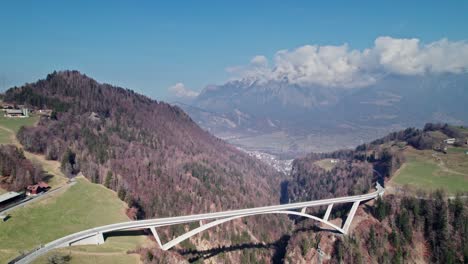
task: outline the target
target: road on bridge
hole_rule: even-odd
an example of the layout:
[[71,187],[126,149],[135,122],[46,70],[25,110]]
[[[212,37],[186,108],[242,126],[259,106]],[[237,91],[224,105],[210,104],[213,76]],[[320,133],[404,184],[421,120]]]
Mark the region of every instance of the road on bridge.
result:
[[[383,195],[384,189],[377,183],[376,191],[368,194],[336,198],[311,201],[253,208],[201,214],[164,218],[124,222],[93,228],[66,236],[39,247],[25,255],[17,257],[17,258],[8,263],[29,263],[38,257],[53,249],[58,248],[81,244],[100,244],[104,243],[103,234],[116,231],[142,229],[151,229],[162,249],[166,250],[185,239],[202,231],[209,227],[237,218],[262,214],[275,213],[280,213],[297,215],[306,217],[320,221],[332,227],[342,233],[346,234],[359,204],[364,201],[371,200]],[[202,226],[183,235],[163,245],[162,246],[154,228],[158,227],[202,221],[203,220],[216,220],[205,225],[208,227]],[[328,218],[333,204],[354,203],[342,229],[328,222]],[[322,206],[328,205],[327,211],[323,219],[306,214],[305,209],[309,207]],[[292,211],[290,210],[301,209],[301,212]]]

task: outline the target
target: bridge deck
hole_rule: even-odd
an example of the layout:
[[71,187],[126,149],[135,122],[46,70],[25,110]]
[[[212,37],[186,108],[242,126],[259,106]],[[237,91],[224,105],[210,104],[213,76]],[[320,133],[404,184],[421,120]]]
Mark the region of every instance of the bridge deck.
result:
[[[277,213],[299,215],[320,221],[345,234],[346,234],[350,224],[360,202],[370,200],[382,195],[385,191],[378,183],[376,191],[368,194],[304,202],[287,204],[235,210],[220,212],[173,217],[134,221],[119,223],[93,228],[72,234],[56,240],[36,249],[23,257],[15,259],[14,263],[29,263],[38,257],[55,248],[66,247],[80,242],[90,241],[99,245],[103,242],[101,238],[103,234],[110,232],[132,229],[150,229],[153,231],[157,227],[196,222],[204,220],[216,220],[189,232],[163,245],[162,248],[166,250],[185,239],[210,227],[234,219],[248,216],[271,213]],[[297,212],[291,210],[301,209],[311,207],[337,204],[353,202],[353,206],[346,222],[344,228],[340,228],[327,221],[330,214],[328,207],[324,219],[305,214],[305,211]]]

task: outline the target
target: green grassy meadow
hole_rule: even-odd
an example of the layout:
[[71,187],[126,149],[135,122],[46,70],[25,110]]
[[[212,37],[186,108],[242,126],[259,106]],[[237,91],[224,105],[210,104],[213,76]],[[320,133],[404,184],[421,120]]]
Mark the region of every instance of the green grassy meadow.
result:
[[31,126],[40,119],[38,116],[31,116],[27,118],[10,118],[2,116],[0,116],[0,125],[11,130],[16,133],[22,126]]
[[39,119],[39,117],[37,116],[32,116],[28,118],[7,118],[0,114],[0,144],[11,144],[13,143],[11,139],[12,136],[15,135],[22,126],[31,126],[35,124]]
[[413,151],[405,154],[407,161],[395,176],[393,182],[399,185],[406,185],[412,188],[428,191],[433,191],[441,188],[449,194],[454,194],[464,192],[468,192],[468,156],[462,151],[456,150],[454,151],[449,151],[448,154],[437,153],[436,157],[432,156],[432,151]]
[[332,159],[323,159],[315,162],[316,165],[322,168],[327,171],[329,171],[333,169],[336,165],[336,163],[331,163]]
[[[10,213],[11,217],[8,221],[0,224],[0,263],[5,263],[10,259],[18,255],[22,251],[31,249],[66,235],[93,227],[129,220],[125,213],[125,204],[117,198],[115,193],[101,185],[93,184],[83,178],[78,178],[76,183],[67,190],[61,191],[39,201],[15,210]],[[120,263],[112,261],[103,262],[95,260],[103,255],[102,261],[107,258],[129,259],[125,251],[134,249],[147,239],[140,236],[134,237],[113,237],[102,246],[79,246],[58,250],[62,252],[75,252],[72,263]]]

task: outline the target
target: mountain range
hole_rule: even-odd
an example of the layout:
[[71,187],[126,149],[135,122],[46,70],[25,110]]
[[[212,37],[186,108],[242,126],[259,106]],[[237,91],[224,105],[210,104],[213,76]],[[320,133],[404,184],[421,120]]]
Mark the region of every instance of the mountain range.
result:
[[[466,129],[445,124],[427,124],[423,129],[409,128],[352,149],[323,153],[310,153],[293,161],[290,175],[286,175],[202,129],[179,107],[154,100],[129,90],[98,82],[78,71],[62,71],[50,74],[43,80],[10,89],[2,96],[5,102],[30,108],[34,112],[43,109],[53,110],[49,117],[43,116],[35,126],[21,127],[16,136],[23,149],[43,156],[48,160],[60,161],[62,171],[70,177],[81,173],[91,181],[116,191],[118,197],[128,205],[127,215],[134,219],[154,218],[243,208],[367,193],[377,181],[386,185],[401,167],[405,166],[407,150],[423,153],[435,148],[445,139],[455,137],[462,146],[466,141]],[[452,201],[439,192],[427,195],[420,199],[411,195],[400,195],[389,188],[384,197],[359,207],[350,236],[337,236],[313,221],[282,216],[257,216],[231,222],[186,241],[170,251],[163,251],[153,246],[137,249],[143,263],[185,263],[205,260],[209,263],[309,263],[322,258],[328,263],[398,263],[431,261],[435,263],[464,263],[468,258],[467,224],[466,205],[458,196]],[[315,116],[333,111],[344,116],[348,105],[363,115],[354,116],[353,125],[361,129],[372,124],[384,128],[388,125],[380,119],[367,119],[366,104],[376,111],[393,109],[397,122],[415,122],[443,109],[445,115],[463,122],[462,108],[446,100],[461,100],[466,95],[462,85],[465,80],[440,76],[438,85],[429,86],[422,79],[408,78],[392,78],[387,80],[388,84],[359,90],[328,90],[320,88],[312,101],[296,109],[305,109]],[[25,158],[21,150],[11,146],[1,148],[0,161],[5,180],[1,186],[17,190],[42,178],[41,169]],[[294,112],[306,120],[310,117],[298,110],[286,111],[292,103],[286,99],[282,104],[284,122],[276,125],[292,134],[303,133],[280,124],[295,124],[285,117]],[[164,241],[195,227],[192,224],[171,228],[161,228],[158,232]],[[330,216],[333,222],[339,225],[349,208],[343,205],[337,205]],[[261,101],[266,104],[277,99],[288,86],[278,85],[276,94]],[[324,132],[343,119],[322,118]],[[415,99],[430,90],[440,100],[429,100],[426,96],[413,103],[409,98]],[[296,91],[313,96],[311,91],[294,85]],[[222,118],[227,118],[199,108],[190,107],[201,112]],[[322,216],[325,208],[308,210]],[[415,85],[410,89],[404,89],[402,85],[411,81]],[[330,129],[329,137],[344,127]],[[431,110],[427,113],[418,109],[418,105]],[[251,93],[260,92],[253,85]],[[354,107],[357,100],[363,108]],[[266,117],[269,111],[258,111]],[[222,88],[209,88],[213,93]],[[202,100],[207,90],[196,100]],[[226,94],[236,93],[234,88]]]
[[221,85],[206,87],[195,99],[185,103],[178,103],[200,126],[217,136],[227,140],[231,143],[250,150],[261,150],[275,154],[291,154],[295,156],[312,151],[320,152],[352,147],[367,141],[383,136],[389,132],[412,126],[421,127],[427,122],[448,122],[452,124],[467,124],[466,105],[468,98],[468,74],[441,73],[439,74],[404,75],[390,74],[365,87],[351,88],[326,87],[317,85],[305,86],[290,83],[288,79],[264,81],[248,79],[233,80]]

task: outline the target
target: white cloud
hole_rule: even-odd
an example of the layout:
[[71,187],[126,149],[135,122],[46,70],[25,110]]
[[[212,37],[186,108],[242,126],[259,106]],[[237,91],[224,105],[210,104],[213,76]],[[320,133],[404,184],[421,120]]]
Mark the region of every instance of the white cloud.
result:
[[444,39],[424,45],[420,44],[419,39],[395,39],[388,37],[380,37],[375,42],[375,49],[380,57],[380,63],[391,72],[401,74],[409,75],[431,73],[441,73],[445,72],[454,73],[461,73],[468,71],[468,43],[463,41],[455,42],[451,42],[446,39]]
[[251,59],[250,64],[254,66],[261,67],[267,67],[268,65],[268,60],[265,56],[261,55],[256,55],[258,56],[255,56]]
[[184,84],[179,82],[172,86],[167,89],[175,96],[181,98],[193,98],[197,96],[198,96],[199,93],[190,89],[186,88]]
[[273,80],[287,80],[291,83],[304,86],[311,85],[316,85],[338,87],[362,87],[373,83],[385,74],[416,75],[431,73],[460,73],[468,71],[468,43],[463,41],[453,42],[444,39],[427,44],[422,44],[419,39],[397,39],[389,37],[380,37],[375,40],[374,47],[362,50],[350,49],[347,44],[339,46],[329,46],[307,45],[291,50],[280,50],[273,57],[274,64],[270,68],[268,64],[268,59],[264,56],[255,56],[247,66],[229,67],[228,71],[238,79],[250,79],[263,82]]

